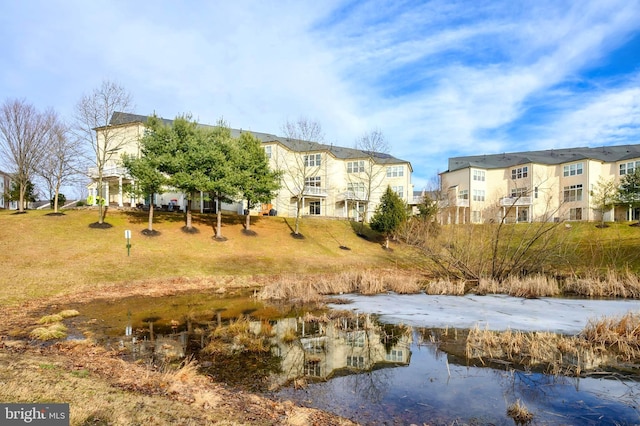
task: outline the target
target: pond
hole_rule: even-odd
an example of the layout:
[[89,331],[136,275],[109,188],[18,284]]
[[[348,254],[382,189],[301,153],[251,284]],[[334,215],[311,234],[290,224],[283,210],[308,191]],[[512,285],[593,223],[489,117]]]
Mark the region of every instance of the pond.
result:
[[579,332],[590,318],[620,314],[640,309],[638,302],[555,299],[528,300],[501,296],[454,297],[417,295],[344,296],[351,304],[330,305],[331,310],[263,302],[248,296],[223,297],[213,294],[187,294],[157,299],[128,298],[116,301],[97,301],[89,305],[75,306],[82,315],[71,320],[78,332],[90,332],[104,344],[118,350],[126,358],[166,364],[190,356],[197,358],[203,372],[228,385],[261,393],[276,399],[294,401],[298,404],[330,411],[363,424],[514,424],[506,410],[518,400],[534,415],[533,424],[640,424],[640,387],[638,371],[625,374],[612,372],[586,377],[551,375],[498,360],[470,361],[465,356],[465,344],[469,329],[479,324],[485,328],[539,330],[571,334]]

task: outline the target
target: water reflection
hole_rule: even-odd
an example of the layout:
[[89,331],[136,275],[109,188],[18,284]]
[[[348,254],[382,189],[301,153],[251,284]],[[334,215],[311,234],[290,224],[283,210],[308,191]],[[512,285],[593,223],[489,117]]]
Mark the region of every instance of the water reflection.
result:
[[[217,301],[194,310],[192,301],[187,312],[162,311],[157,307],[143,310],[134,300],[110,318],[90,321],[84,317],[85,325],[104,336],[105,344],[118,348],[125,357],[157,363],[169,362],[191,356],[197,358],[203,372],[228,385],[266,393],[274,398],[294,400],[298,404],[327,410],[364,424],[453,424],[514,424],[507,414],[507,406],[520,399],[534,415],[534,424],[640,424],[640,383],[614,374],[606,378],[575,378],[514,369],[512,364],[495,362],[491,368],[470,365],[464,355],[468,331],[449,328],[422,328],[383,323],[373,314],[343,314],[280,306],[267,306],[250,301],[236,305]],[[175,310],[179,304],[171,303]]]

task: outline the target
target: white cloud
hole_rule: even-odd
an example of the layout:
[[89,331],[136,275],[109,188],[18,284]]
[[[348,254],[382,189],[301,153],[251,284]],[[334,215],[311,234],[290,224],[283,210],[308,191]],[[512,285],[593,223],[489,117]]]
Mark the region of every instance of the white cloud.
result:
[[[53,106],[67,116],[82,93],[92,90],[105,78],[116,80],[132,91],[140,114],[156,112],[168,118],[186,112],[207,123],[224,117],[232,126],[278,134],[284,121],[304,116],[320,121],[330,143],[350,146],[362,132],[379,127],[392,144],[392,154],[412,161],[418,186],[446,166],[448,156],[521,150],[534,146],[617,143],[637,134],[638,95],[628,77],[589,79],[584,70],[607,65],[608,54],[640,29],[640,3],[626,0],[572,2],[568,1],[429,1],[417,5],[398,2],[318,2],[306,1],[266,2],[254,1],[133,4],[127,1],[27,1],[6,7],[0,21],[0,36],[9,41],[0,48],[7,65],[0,69],[0,90],[7,96],[25,97],[40,106]],[[584,83],[598,89],[587,92],[574,86],[574,82]]]

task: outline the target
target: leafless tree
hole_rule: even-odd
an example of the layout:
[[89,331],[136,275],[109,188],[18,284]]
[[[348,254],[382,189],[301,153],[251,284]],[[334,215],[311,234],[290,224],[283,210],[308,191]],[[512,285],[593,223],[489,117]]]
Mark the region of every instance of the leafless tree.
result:
[[95,167],[92,176],[97,184],[98,205],[99,217],[98,224],[104,224],[105,209],[105,201],[103,184],[105,167],[114,160],[120,158],[121,150],[128,139],[110,122],[115,112],[128,112],[132,107],[132,98],[128,91],[117,83],[104,80],[101,85],[90,93],[83,96],[77,104],[75,110],[75,120],[74,133],[90,150]]
[[79,180],[80,173],[82,172],[81,168],[84,163],[80,152],[79,141],[71,136],[67,125],[59,121],[57,121],[52,130],[50,142],[45,148],[45,154],[41,166],[37,172],[45,182],[49,190],[49,194],[53,202],[54,213],[59,213],[58,196],[63,185],[72,184]]
[[363,198],[364,206],[363,224],[369,221],[369,212],[372,194],[382,186],[385,168],[381,166],[379,162],[381,155],[388,154],[389,150],[389,146],[381,130],[375,129],[360,136],[355,142],[355,148],[363,152],[364,156],[364,160],[351,161],[351,171],[348,164],[347,176],[352,188],[360,188],[362,191],[361,198]]
[[26,188],[42,161],[46,146],[50,143],[52,136],[52,130],[56,121],[56,115],[51,109],[41,113],[32,105],[23,100],[7,100],[0,108],[0,155],[12,174],[13,179],[19,187],[19,211],[24,212]]
[[[316,121],[302,117],[295,121],[288,121],[282,126],[282,131],[290,144],[292,149],[291,155],[280,157],[277,167],[284,177],[283,182],[284,186],[296,201],[296,217],[294,229],[294,234],[299,235],[299,229],[305,195],[311,190],[311,178],[319,177],[322,162],[326,161],[311,142],[323,143],[324,135],[321,125]],[[320,162],[316,161],[316,155],[320,155]]]

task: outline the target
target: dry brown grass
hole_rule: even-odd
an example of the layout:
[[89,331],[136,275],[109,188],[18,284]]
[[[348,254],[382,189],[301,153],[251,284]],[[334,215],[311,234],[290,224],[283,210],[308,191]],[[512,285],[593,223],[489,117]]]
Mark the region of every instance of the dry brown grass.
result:
[[588,297],[605,297],[640,298],[640,278],[634,273],[627,269],[626,271],[619,273],[610,269],[603,277],[596,273],[591,272],[582,277],[571,277],[566,280],[563,289],[565,293]]
[[323,300],[325,295],[331,295],[351,293],[358,293],[366,295],[371,295],[391,291],[402,294],[414,294],[422,291],[422,276],[415,273],[398,270],[355,270],[333,274],[307,274],[281,275],[274,277],[270,282],[266,283],[257,296],[262,300],[280,300],[299,301],[307,303],[319,302]]
[[502,281],[487,279],[483,279],[479,280],[479,284],[475,291],[482,294],[507,294],[516,297],[524,297],[529,298],[557,296],[560,292],[559,284],[555,278],[539,275],[519,277],[509,277]]
[[64,318],[62,315],[58,314],[51,314],[53,315],[48,315],[44,316],[38,320],[38,324],[48,324],[61,322]]
[[38,327],[30,332],[30,336],[32,339],[44,341],[59,339],[66,337],[67,333],[67,327],[59,322],[55,322],[46,327]]
[[465,285],[464,281],[458,280],[454,281],[447,279],[441,279],[433,281],[426,284],[425,293],[431,295],[463,295],[465,290]]
[[84,342],[69,342],[44,349],[31,351],[27,347],[14,352],[5,347],[0,352],[0,401],[25,402],[62,402],[70,404],[70,425],[96,424],[123,425],[194,425],[214,424],[224,426],[254,424],[352,424],[351,422],[310,409],[297,407],[290,403],[279,403],[246,393],[233,392],[215,384],[202,375],[195,373],[197,365],[188,361],[178,370],[155,370],[144,364],[131,364],[123,361],[114,354]]
[[601,348],[601,350],[613,351],[617,357],[625,361],[640,360],[640,313],[630,312],[620,317],[606,318],[590,321],[580,335],[584,339],[596,348]]
[[[0,277],[0,306],[15,305],[37,298],[97,291],[102,287],[117,285],[126,288],[139,281],[228,276],[245,277],[283,274],[287,275],[321,273],[337,274],[346,271],[396,267],[400,270],[413,267],[417,259],[415,250],[399,245],[392,251],[383,250],[378,243],[359,238],[348,221],[315,218],[303,221],[301,230],[305,240],[292,239],[287,219],[280,217],[252,217],[252,229],[258,234],[252,238],[244,234],[242,224],[235,215],[224,216],[222,232],[227,242],[213,241],[213,216],[196,214],[194,222],[199,234],[184,234],[182,215],[177,213],[159,213],[154,228],[161,232],[160,236],[152,238],[139,234],[147,226],[145,213],[129,213],[109,210],[106,219],[113,227],[109,229],[92,229],[87,226],[97,220],[97,212],[90,210],[72,210],[59,217],[46,216],[47,211],[31,211],[23,215],[13,215],[7,211],[0,211],[3,232],[0,236],[0,248],[3,252],[3,273]],[[133,232],[131,254],[127,256],[123,232],[127,228]],[[339,246],[347,246],[352,250],[342,250]],[[13,285],[16,279],[20,279],[20,285]]]
[[272,326],[267,322],[261,322],[258,329],[252,328],[251,322],[246,318],[241,318],[233,320],[227,325],[217,327],[211,332],[209,341],[205,347],[204,352],[210,354],[230,354],[238,352],[269,352],[271,347],[271,343],[269,338],[272,334]]
[[519,398],[516,402],[510,405],[507,410],[507,415],[513,419],[516,424],[529,424],[533,420],[534,416],[522,402],[521,402]]
[[637,363],[640,358],[640,314],[631,312],[621,317],[613,318],[605,318],[590,321],[583,331],[578,336],[568,336],[545,332],[526,332],[510,330],[500,332],[477,328],[470,329],[466,344],[466,356],[470,359],[477,359],[483,362],[487,360],[508,360],[520,365],[537,367],[553,374],[576,374],[602,367],[611,366],[615,368],[618,363],[630,362]]

